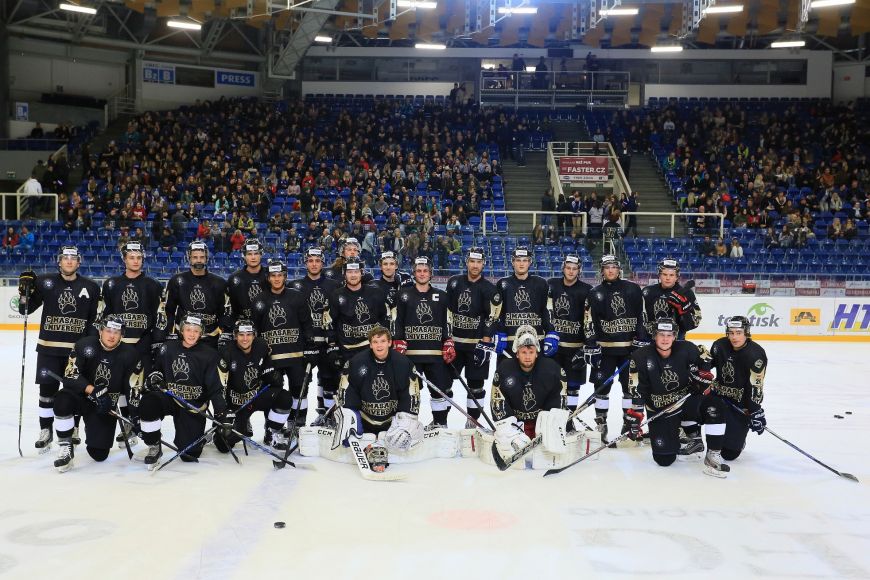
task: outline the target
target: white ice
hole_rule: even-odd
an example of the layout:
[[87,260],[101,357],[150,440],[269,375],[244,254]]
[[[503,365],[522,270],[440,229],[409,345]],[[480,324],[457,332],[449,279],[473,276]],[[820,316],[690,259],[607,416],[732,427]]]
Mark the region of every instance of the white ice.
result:
[[[362,481],[354,466],[294,456],[300,469],[273,470],[270,458],[253,450],[240,466],[208,445],[199,464],[176,462],[153,476],[115,447],[105,463],[94,463],[79,446],[75,468],[61,475],[51,467],[55,453],[38,456],[32,446],[37,434],[37,391],[33,384],[34,352],[27,353],[21,459],[17,451],[21,333],[4,332],[0,356],[6,379],[0,395],[0,574],[3,578],[260,578],[348,578],[409,579],[658,577],[663,578],[870,578],[870,473],[867,448],[870,437],[869,361],[867,344],[764,343],[770,360],[765,405],[770,428],[833,467],[857,475],[861,484],[840,478],[770,436],[750,434],[747,448],[725,480],[705,476],[699,463],[677,463],[667,469],[654,465],[648,447],[604,450],[600,461],[583,463],[559,475],[544,479],[540,471],[499,472],[475,459],[445,459],[394,467],[409,474],[403,483]],[[451,411],[450,426],[461,428],[465,417]],[[619,429],[620,413],[610,413],[611,432]],[[457,401],[466,400],[458,381],[454,386]],[[615,388],[611,408],[619,409],[619,388]],[[262,418],[257,416],[254,429],[261,438]],[[286,529],[274,529],[275,521],[286,521]],[[164,434],[171,435],[171,420],[166,420]]]

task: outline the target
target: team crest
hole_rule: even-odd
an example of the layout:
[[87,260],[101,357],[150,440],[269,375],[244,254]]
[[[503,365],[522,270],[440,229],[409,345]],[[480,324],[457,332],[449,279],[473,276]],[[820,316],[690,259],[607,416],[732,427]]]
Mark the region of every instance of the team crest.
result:
[[620,317],[624,315],[626,311],[626,306],[624,301],[622,297],[618,294],[614,294],[611,299],[611,309],[613,313],[616,317]]
[[669,368],[663,370],[660,376],[661,382],[667,392],[671,392],[679,388],[679,377],[676,372]]
[[273,327],[279,327],[287,324],[287,317],[286,312],[280,304],[274,303],[271,307],[269,311],[268,315],[270,322]]
[[139,308],[139,299],[138,294],[133,286],[128,286],[122,294],[121,299],[123,307],[125,312],[133,311]]
[[314,287],[309,297],[309,306],[312,313],[317,313],[322,312],[328,308],[328,302],[326,297],[319,287]]
[[570,302],[566,294],[563,294],[554,302],[553,307],[555,315],[560,318],[568,318],[570,311]]
[[418,320],[421,325],[430,323],[433,320],[433,316],[431,308],[426,302],[419,302],[416,308],[416,315]]
[[660,296],[653,304],[654,315],[656,319],[663,317],[671,317],[670,307],[667,302],[666,298],[664,296]]
[[256,284],[251,284],[248,289],[248,298],[252,303],[262,292],[260,286]]
[[514,298],[516,307],[518,311],[524,311],[528,310],[531,306],[531,301],[528,292],[524,287],[520,287],[517,291]]
[[371,388],[372,388],[372,392],[376,400],[381,401],[387,398],[389,395],[390,390],[389,385],[386,380],[382,377],[378,375],[373,382]]
[[191,309],[194,311],[202,311],[206,309],[206,299],[204,293],[198,285],[190,292],[190,297]]
[[189,376],[190,368],[185,358],[178,358],[173,362],[171,367],[174,377],[176,381],[189,381]]
[[252,365],[247,367],[246,368],[243,377],[244,384],[247,388],[251,388],[254,385],[258,378],[258,368]]
[[457,312],[462,313],[469,313],[472,301],[470,289],[466,289],[459,295],[458,299]]
[[531,411],[536,404],[536,400],[534,392],[531,387],[527,385],[523,392],[523,404],[526,411]]
[[367,304],[361,299],[357,301],[354,309],[355,315],[358,321],[363,324],[367,323],[371,319],[371,314]]
[[727,360],[723,366],[722,370],[723,378],[725,383],[733,383],[735,378],[735,370],[731,360]]
[[75,313],[77,309],[77,304],[74,296],[69,288],[65,288],[58,299],[58,306],[62,314],[67,315]]
[[96,370],[93,384],[96,389],[108,388],[111,380],[111,371],[109,367],[105,366],[104,361],[101,361]]

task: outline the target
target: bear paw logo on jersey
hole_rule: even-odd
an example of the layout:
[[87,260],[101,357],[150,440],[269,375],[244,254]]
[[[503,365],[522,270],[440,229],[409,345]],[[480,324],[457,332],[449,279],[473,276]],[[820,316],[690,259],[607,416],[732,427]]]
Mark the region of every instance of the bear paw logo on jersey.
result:
[[96,370],[93,386],[97,389],[107,388],[109,386],[111,378],[111,370],[106,366],[101,361]]
[[524,287],[520,287],[517,291],[514,298],[516,307],[518,311],[523,311],[528,310],[531,306],[531,301],[528,292]]
[[189,380],[189,376],[190,368],[187,362],[184,358],[178,358],[172,363],[171,367],[174,377],[176,381],[185,381]]
[[287,322],[286,312],[280,304],[274,303],[270,309],[268,315],[270,323],[274,327],[279,327],[285,325]]
[[669,318],[671,315],[671,310],[664,296],[660,296],[653,304],[654,317],[657,319],[662,317]]
[[523,391],[523,403],[525,411],[532,411],[536,403],[536,398],[531,386],[527,385]]
[[71,314],[76,312],[77,306],[76,301],[70,289],[71,288],[65,288],[58,299],[58,306],[61,313],[65,315]]
[[676,372],[671,369],[667,368],[663,370],[660,376],[661,382],[667,392],[671,392],[675,390],[679,387],[679,383],[680,379]]
[[320,313],[324,311],[328,308],[328,301],[322,290],[318,287],[314,287],[309,297],[309,307],[312,313]]
[[249,286],[247,294],[250,302],[253,303],[256,299],[262,292],[262,290],[260,286],[256,284],[253,284]]
[[243,377],[244,384],[246,388],[252,388],[256,381],[258,377],[258,368],[255,366],[248,366],[245,370]]
[[389,395],[390,390],[389,385],[383,377],[379,376],[374,379],[371,387],[373,395],[377,401],[381,401],[387,398]]
[[122,305],[125,312],[133,311],[137,309],[139,305],[139,299],[138,294],[133,286],[128,286],[121,295]]
[[570,302],[567,295],[563,294],[554,302],[553,307],[555,315],[560,318],[568,318],[570,311]]
[[618,294],[614,294],[611,299],[611,309],[613,313],[616,317],[620,317],[624,315],[626,311],[626,306],[624,301],[622,297]]
[[457,312],[462,313],[469,313],[472,301],[471,293],[470,289],[466,289],[459,295],[458,299]]
[[359,299],[356,304],[354,310],[355,315],[358,321],[363,324],[367,323],[371,319],[371,314],[367,304],[363,300]]
[[206,307],[206,300],[205,295],[200,287],[196,286],[190,293],[190,297],[191,309],[195,311],[204,311]]
[[735,370],[732,363],[729,359],[723,366],[722,370],[723,378],[724,382],[729,384],[734,382],[735,376]]
[[419,302],[416,308],[416,314],[419,324],[423,325],[432,322],[433,318],[433,314],[431,308],[428,303],[424,302]]

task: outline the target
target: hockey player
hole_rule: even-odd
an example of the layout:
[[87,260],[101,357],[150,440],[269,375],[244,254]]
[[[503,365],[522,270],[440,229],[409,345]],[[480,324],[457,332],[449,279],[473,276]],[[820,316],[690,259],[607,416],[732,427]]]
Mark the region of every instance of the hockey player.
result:
[[232,274],[227,281],[228,291],[233,321],[251,318],[251,305],[262,292],[268,287],[267,272],[262,266],[263,246],[257,238],[252,237],[245,240],[242,249],[245,266]]
[[566,372],[568,381],[567,400],[568,409],[573,411],[579,405],[579,393],[587,378],[587,369],[583,354],[584,338],[583,328],[585,304],[591,285],[579,280],[580,268],[580,259],[578,255],[569,254],[564,257],[562,268],[562,277],[548,280],[552,304],[552,323],[560,338],[559,347],[554,359]]
[[[493,379],[491,403],[492,416],[495,423],[495,441],[500,454],[505,457],[528,445],[539,429],[545,439],[557,438],[566,431],[569,414],[566,409],[567,379],[565,371],[553,360],[539,356],[540,344],[536,329],[528,325],[523,325],[516,330],[516,337],[511,346],[516,358],[504,359],[500,361]],[[545,445],[552,443],[545,440]]]
[[302,293],[292,288],[286,286],[287,276],[287,266],[281,261],[273,258],[268,264],[269,291],[257,298],[252,307],[255,326],[262,337],[268,344],[271,350],[271,358],[278,371],[287,377],[290,392],[293,397],[293,408],[298,410],[294,417],[297,426],[304,425],[308,408],[307,393],[303,391],[305,372],[304,345],[313,341],[313,331],[308,306]]
[[[330,359],[327,352],[330,323],[329,316],[329,297],[341,286],[338,282],[323,275],[323,253],[319,247],[309,247],[304,254],[306,272],[305,276],[291,283],[291,287],[302,294],[309,312],[308,316],[312,325],[310,342],[306,343],[304,353],[307,361],[317,368],[318,394],[318,414],[322,415],[334,402],[334,396],[338,386],[339,373],[334,361]],[[338,357],[338,348],[334,347],[333,359]]]
[[649,333],[656,321],[663,317],[672,318],[679,328],[678,340],[683,340],[688,332],[698,327],[701,321],[701,310],[691,289],[683,288],[679,283],[679,276],[680,272],[678,262],[670,258],[665,258],[658,263],[658,272],[659,282],[645,287],[643,291],[646,319],[649,325],[647,329]]
[[65,472],[73,466],[75,453],[72,443],[75,416],[83,416],[86,429],[86,451],[95,461],[102,462],[107,458],[113,443],[116,421],[108,412],[117,407],[120,398],[136,398],[144,380],[141,358],[134,347],[121,341],[125,330],[125,323],[121,315],[111,314],[102,319],[98,327],[99,337],[90,336],[77,340],[69,356],[63,378],[64,387],[58,391],[54,399],[55,426],[59,444],[59,452],[53,466],[60,472]]
[[764,382],[767,368],[767,358],[765,350],[751,338],[751,323],[745,316],[732,316],[725,321],[726,336],[715,341],[711,349],[711,353],[716,371],[716,381],[715,390],[721,397],[737,406],[743,413],[738,412],[730,405],[726,405],[727,430],[721,456],[728,461],[736,460],[744,448],[749,429],[758,434],[764,433],[766,422],[764,410],[762,406]]
[[338,369],[343,368],[344,363],[358,353],[368,348],[367,333],[376,326],[389,327],[389,310],[384,293],[376,286],[363,284],[363,264],[358,258],[349,258],[344,265],[344,272],[345,285],[329,295],[329,316],[331,323],[328,339],[328,348],[329,356]]
[[[396,297],[395,318],[395,335],[393,339],[393,348],[409,357],[419,372],[451,398],[453,377],[448,367],[456,358],[455,344],[451,336],[447,293],[431,286],[432,262],[427,256],[416,257],[413,274],[415,282],[414,286],[401,289]],[[431,405],[433,416],[432,428],[446,428],[448,414],[450,407],[446,400],[430,388]]]
[[[693,342],[677,340],[678,326],[669,318],[661,318],[655,324],[654,344],[640,348],[632,353],[630,367],[630,389],[633,397],[641,399],[652,416],[690,394],[684,403],[672,412],[662,416],[649,423],[649,433],[654,461],[660,466],[669,466],[674,462],[680,450],[679,433],[681,422],[689,421],[705,425],[707,448],[704,473],[717,477],[726,477],[731,468],[722,462],[721,451],[726,430],[724,401],[710,391],[713,375],[709,370],[710,362],[708,353],[703,353]],[[641,438],[640,425],[644,418],[643,413],[629,408],[625,418],[629,422],[631,439]],[[700,426],[695,434],[700,439]]]
[[[173,416],[175,431],[174,444],[182,450],[204,435],[206,421],[205,417],[190,410],[164,392],[170,391],[204,412],[211,402],[215,415],[222,415],[227,408],[223,394],[226,386],[218,370],[219,357],[216,350],[202,341],[204,325],[198,317],[188,314],[179,321],[179,339],[166,341],[159,349],[153,370],[148,376],[145,384],[146,388],[139,405],[140,423],[142,438],[148,448],[144,461],[150,470],[154,468],[162,455],[161,436],[161,424],[164,417]],[[200,456],[204,444],[198,444],[181,456],[182,461],[193,461]]]
[[[357,259],[361,265],[363,260],[359,260],[361,250],[361,246],[358,240],[352,237],[347,237],[342,244],[339,255],[325,272],[325,277],[338,281],[344,279],[344,266],[350,259]],[[371,283],[374,279],[371,274],[363,270],[361,275],[362,277],[361,283],[365,285]]]
[[[276,452],[286,450],[287,440],[282,429],[291,413],[292,398],[290,393],[283,389],[283,375],[275,368],[270,353],[270,347],[264,339],[256,336],[254,322],[240,318],[236,323],[234,330],[234,341],[220,354],[219,373],[223,375],[226,386],[224,397],[227,404],[227,412],[220,417],[224,422],[233,424],[237,432],[244,432],[251,414],[262,410],[266,418],[266,430],[264,440]],[[219,433],[214,438],[215,447],[223,453],[227,453],[240,439],[233,432]],[[266,391],[256,394],[266,386]],[[255,400],[247,404],[256,395]]]
[[[76,246],[62,246],[57,258],[58,273],[36,275],[32,270],[26,270],[19,275],[19,313],[32,313],[43,305],[39,336],[37,343],[36,383],[39,387],[39,415],[40,433],[35,445],[41,454],[49,451],[53,437],[52,431],[54,398],[60,387],[59,377],[63,375],[70,352],[76,342],[90,331],[97,315],[99,296],[99,287],[95,282],[78,274],[81,263],[81,256]],[[74,445],[80,443],[77,426],[71,436]]]
[[497,292],[493,297],[491,309],[494,350],[498,355],[512,346],[516,330],[523,325],[530,325],[538,332],[539,338],[543,338],[543,354],[549,357],[554,356],[558,349],[559,336],[554,330],[551,320],[551,300],[546,280],[538,276],[529,274],[531,263],[531,254],[526,246],[518,246],[513,251],[512,258],[513,274],[498,281],[496,285]]
[[398,271],[398,262],[395,252],[391,251],[385,251],[381,253],[380,259],[381,277],[374,280],[372,283],[381,289],[387,297],[387,301],[391,308],[395,306],[395,297],[401,287],[412,286],[414,283],[413,276],[403,272]]
[[[467,412],[476,419],[480,418],[481,410],[477,404],[482,404],[485,397],[484,381],[489,377],[489,351],[484,345],[491,342],[492,333],[488,326],[491,316],[491,305],[496,294],[496,286],[481,275],[485,264],[485,254],[483,248],[471,246],[466,255],[466,273],[451,277],[447,284],[447,299],[452,319],[452,338],[455,344],[456,358],[452,366],[457,374],[464,372],[469,390],[467,402]],[[474,424],[468,420],[466,427],[469,428]]]
[[[621,265],[614,255],[604,255],[601,259],[602,282],[591,290],[587,298],[587,307],[585,315],[585,337],[584,354],[587,363],[592,367],[591,378],[595,388],[596,425],[605,443],[607,434],[607,417],[609,406],[609,387],[604,383],[614,372],[628,360],[633,350],[649,344],[648,334],[644,325],[644,306],[641,288],[635,283],[621,279]],[[640,413],[644,412],[641,400],[632,401],[628,386],[628,363],[619,374],[619,380],[622,387],[623,433],[629,430],[630,424],[627,413],[633,407]]]
[[[181,321],[189,314],[201,320],[203,324],[204,335],[200,341],[213,347],[226,345],[232,338],[230,331],[232,327],[231,314],[226,292],[226,282],[218,276],[207,271],[208,249],[203,241],[193,241],[188,245],[187,256],[191,270],[174,275],[167,283],[164,292],[164,321],[160,328],[165,336],[172,338],[177,330],[177,321]],[[160,343],[156,341],[154,350],[159,349]]]

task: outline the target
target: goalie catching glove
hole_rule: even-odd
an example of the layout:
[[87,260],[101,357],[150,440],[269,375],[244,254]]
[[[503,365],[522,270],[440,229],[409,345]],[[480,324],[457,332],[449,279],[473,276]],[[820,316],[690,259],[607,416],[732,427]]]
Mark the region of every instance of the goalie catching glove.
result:
[[540,411],[537,417],[535,430],[536,434],[541,435],[544,448],[548,451],[555,454],[565,453],[567,449],[566,434],[567,436],[567,426],[570,416],[570,411],[563,409],[553,409],[549,411]]
[[396,450],[405,451],[422,441],[424,434],[424,430],[422,425],[415,414],[404,412],[398,412],[392,419],[391,424],[385,435],[385,442],[388,447]]

